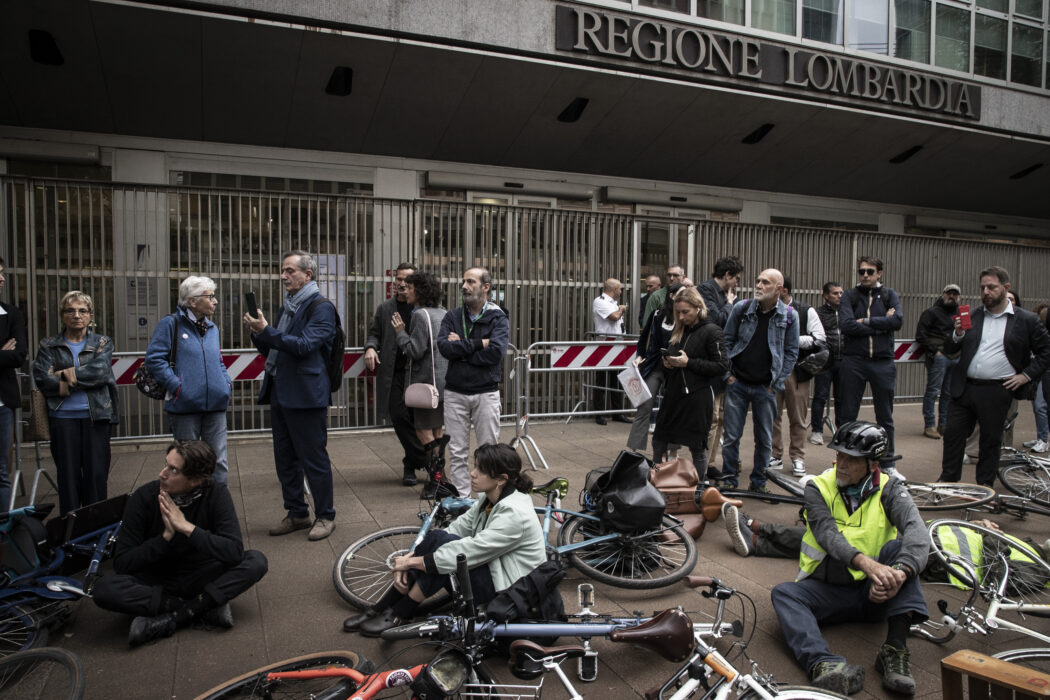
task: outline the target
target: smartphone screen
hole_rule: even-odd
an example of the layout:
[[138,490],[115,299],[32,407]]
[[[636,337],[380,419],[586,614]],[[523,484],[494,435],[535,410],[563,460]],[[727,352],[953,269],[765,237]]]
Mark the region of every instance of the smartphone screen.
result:
[[970,330],[972,326],[971,321],[970,309],[969,305],[960,305],[958,308],[958,315],[960,319],[960,326],[961,330]]
[[258,318],[259,316],[257,300],[254,291],[248,291],[245,295],[245,309],[246,313],[254,318]]

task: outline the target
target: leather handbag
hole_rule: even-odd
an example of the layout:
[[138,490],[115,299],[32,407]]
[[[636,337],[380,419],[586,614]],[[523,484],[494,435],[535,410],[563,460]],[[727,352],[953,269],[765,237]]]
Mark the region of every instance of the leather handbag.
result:
[[650,470],[650,482],[664,495],[666,502],[666,512],[670,514],[693,514],[701,512],[696,500],[696,493],[698,482],[698,476],[691,460],[686,458],[679,457],[669,461],[654,465]]
[[[440,396],[436,385],[431,383],[412,383],[406,388],[404,398],[405,405],[411,408],[428,409],[434,410],[438,408],[440,401]],[[436,379],[433,337],[429,314],[426,313],[428,333],[430,337],[430,347],[432,370],[432,378]]]
[[50,441],[50,434],[48,410],[46,399],[40,390],[33,388],[30,394],[30,412],[26,427],[22,438],[28,442]]
[[[136,369],[133,378],[136,388],[144,395],[155,400],[163,400],[166,395],[166,390],[147,369],[143,360]],[[174,318],[171,344],[169,350],[168,362],[173,371],[176,369],[178,340],[177,336],[178,328],[178,317],[175,313],[170,315]]]

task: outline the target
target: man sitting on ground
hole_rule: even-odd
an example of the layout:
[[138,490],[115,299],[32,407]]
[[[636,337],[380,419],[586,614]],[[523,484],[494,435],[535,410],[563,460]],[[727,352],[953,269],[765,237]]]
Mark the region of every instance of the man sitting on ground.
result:
[[99,578],[92,594],[97,605],[103,609],[134,615],[127,640],[132,647],[167,636],[198,618],[209,627],[230,628],[234,625],[228,602],[251,587],[267,573],[268,563],[261,551],[244,550],[234,505],[227,486],[211,481],[217,458],[206,442],[196,440],[171,442],[159,478],[138,488],[128,499],[115,549],[114,574]]
[[829,448],[837,452],[836,466],[811,480],[805,487],[806,530],[802,538],[797,580],[777,585],[770,595],[783,633],[798,662],[806,669],[814,686],[850,695],[863,689],[865,669],[832,652],[820,631],[821,624],[854,620],[888,620],[887,637],[876,658],[875,668],[883,677],[884,688],[911,696],[915,691],[906,642],[910,626],[929,618],[917,575],[925,567],[929,549],[927,531],[915,505],[900,479],[890,479],[880,471],[878,460],[885,454],[889,442],[884,429],[866,421],[852,421],[838,428]]

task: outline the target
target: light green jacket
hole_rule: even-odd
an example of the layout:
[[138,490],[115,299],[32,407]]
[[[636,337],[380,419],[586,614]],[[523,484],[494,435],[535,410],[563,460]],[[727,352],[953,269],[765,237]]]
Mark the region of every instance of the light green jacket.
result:
[[469,510],[457,518],[448,526],[447,531],[462,538],[440,546],[433,554],[434,565],[441,574],[455,572],[457,554],[465,553],[469,569],[488,564],[495,591],[504,590],[521,577],[529,573],[547,559],[542,532],[531,497],[527,494],[516,491],[498,502],[489,513],[485,512],[486,496],[481,496]]

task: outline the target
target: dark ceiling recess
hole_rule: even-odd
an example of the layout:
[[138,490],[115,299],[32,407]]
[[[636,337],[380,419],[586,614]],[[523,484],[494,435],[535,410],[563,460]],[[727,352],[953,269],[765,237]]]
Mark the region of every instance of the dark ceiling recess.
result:
[[30,53],[32,60],[40,64],[54,66],[60,66],[64,64],[64,58],[53,36],[47,30],[29,29],[28,34]]
[[1013,180],[1018,180],[1023,178],[1035,171],[1043,167],[1044,163],[1037,163],[1013,174],[1009,178]]
[[353,69],[343,66],[337,66],[333,70],[325,88],[326,93],[333,96],[347,96],[351,94],[352,90]]
[[557,116],[558,121],[566,123],[572,123],[578,121],[589,103],[589,98],[577,97]]
[[775,125],[771,123],[767,123],[762,125],[746,136],[741,141],[743,144],[752,145],[759,143],[774,127]]
[[892,164],[899,164],[904,162],[911,158],[922,150],[923,146],[919,145],[916,145],[898,154],[888,161]]

